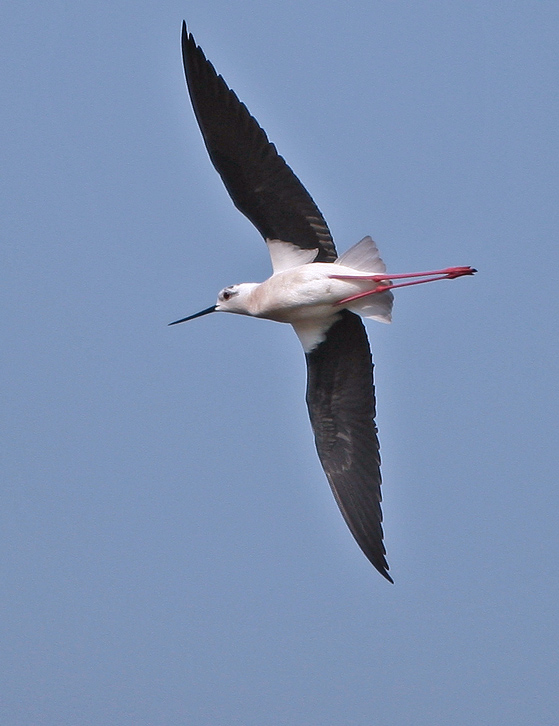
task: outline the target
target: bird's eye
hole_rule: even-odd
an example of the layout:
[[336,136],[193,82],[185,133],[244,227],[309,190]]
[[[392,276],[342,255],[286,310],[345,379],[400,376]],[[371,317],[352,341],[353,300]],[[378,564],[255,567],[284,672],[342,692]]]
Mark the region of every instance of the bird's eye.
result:
[[237,294],[237,289],[236,291],[233,287],[229,287],[222,290],[219,295],[219,299],[223,301],[227,301]]

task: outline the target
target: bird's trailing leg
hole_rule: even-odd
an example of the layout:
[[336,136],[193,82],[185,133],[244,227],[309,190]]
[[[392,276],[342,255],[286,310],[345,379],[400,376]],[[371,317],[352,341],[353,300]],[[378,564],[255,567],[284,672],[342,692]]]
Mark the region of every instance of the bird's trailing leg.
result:
[[[379,273],[364,275],[329,275],[330,278],[348,280],[354,279],[375,281],[379,283],[375,289],[359,293],[341,300],[336,304],[341,305],[370,295],[379,293],[397,288],[410,286],[445,279],[454,279],[462,276],[475,274],[478,270],[469,266],[462,266],[460,267],[453,267],[425,272],[413,273],[407,273],[391,275],[384,273]],[[390,281],[397,279],[417,278],[418,277],[427,278],[408,282],[394,284]]]

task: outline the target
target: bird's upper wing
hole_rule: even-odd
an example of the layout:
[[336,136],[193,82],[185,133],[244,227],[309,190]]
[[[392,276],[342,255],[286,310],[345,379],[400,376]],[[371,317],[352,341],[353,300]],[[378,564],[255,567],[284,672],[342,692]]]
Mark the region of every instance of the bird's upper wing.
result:
[[357,542],[367,557],[379,572],[391,582],[383,542],[381,502],[381,481],[379,447],[375,422],[375,398],[373,380],[373,366],[366,332],[359,316],[345,310],[327,332],[325,340],[306,354],[308,371],[307,402],[318,454],[336,500],[345,520]]
[[318,249],[317,262],[332,262],[337,256],[330,232],[324,218],[309,194],[244,105],[216,72],[183,23],[182,34],[182,50],[186,79],[194,111],[212,162],[222,179],[235,205],[256,227],[265,239],[273,239],[291,243],[303,249]]

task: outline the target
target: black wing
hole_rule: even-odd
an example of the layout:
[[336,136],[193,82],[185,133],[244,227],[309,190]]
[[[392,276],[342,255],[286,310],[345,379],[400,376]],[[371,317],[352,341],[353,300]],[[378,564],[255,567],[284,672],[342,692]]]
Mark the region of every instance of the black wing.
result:
[[375,422],[375,398],[373,380],[373,367],[369,345],[364,326],[358,316],[345,310],[341,318],[329,329],[325,340],[306,355],[308,372],[307,402],[319,457],[341,512],[355,539],[367,557],[378,571],[391,582],[383,542],[381,499],[381,482],[379,444]]
[[235,205],[256,227],[265,239],[276,239],[291,243],[303,249],[319,249],[316,262],[331,262],[337,257],[330,231],[321,213],[304,187],[268,139],[264,131],[206,58],[183,22],[182,33],[182,50],[186,79],[194,111],[212,162],[222,179]]

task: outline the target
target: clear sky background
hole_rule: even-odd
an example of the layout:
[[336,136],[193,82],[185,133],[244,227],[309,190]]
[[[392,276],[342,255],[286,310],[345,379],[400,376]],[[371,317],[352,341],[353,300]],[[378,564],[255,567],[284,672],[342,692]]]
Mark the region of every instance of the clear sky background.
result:
[[[0,610],[1,722],[13,726],[231,726],[502,726],[555,726],[559,709],[558,414],[558,254],[559,4],[550,1],[304,0],[293,2],[186,0],[84,2],[22,0],[4,5],[0,27],[1,80],[0,321],[2,339]],[[366,561],[343,523],[317,459],[304,401],[305,365],[299,342],[289,326],[221,314],[169,329],[166,323],[212,304],[226,284],[267,278],[271,270],[265,246],[255,230],[234,208],[207,157],[185,89],[180,52],[180,24],[184,17],[209,57],[266,130],[321,207],[341,251],[371,233],[392,273],[454,265],[474,265],[478,276],[399,291],[391,327],[367,322],[375,359],[383,466],[386,545],[395,585],[388,584]]]

